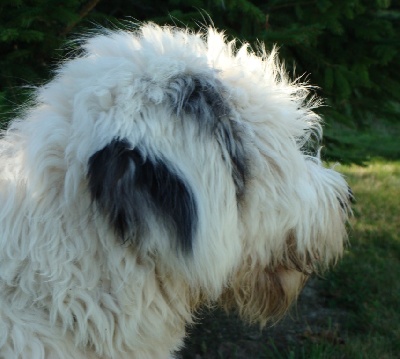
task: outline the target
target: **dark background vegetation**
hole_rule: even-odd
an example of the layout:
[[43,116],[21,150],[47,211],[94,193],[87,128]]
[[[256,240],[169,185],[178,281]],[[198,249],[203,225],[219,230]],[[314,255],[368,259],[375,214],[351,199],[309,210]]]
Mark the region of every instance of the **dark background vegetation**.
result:
[[280,55],[292,77],[302,76],[316,86],[315,93],[325,99],[326,105],[318,110],[325,119],[325,158],[343,163],[362,162],[363,166],[353,164],[341,167],[357,198],[350,233],[351,246],[338,267],[322,280],[315,278],[302,294],[296,313],[278,326],[263,332],[242,326],[234,317],[227,317],[218,312],[205,313],[198,316],[205,324],[190,329],[186,349],[180,353],[184,359],[242,358],[303,359],[385,359],[400,358],[400,205],[400,1],[379,0],[114,0],[0,0],[0,116],[2,128],[13,117],[18,109],[29,97],[33,88],[47,81],[59,61],[68,56],[74,38],[99,25],[109,27],[128,27],[127,20],[134,22],[145,21],[196,28],[212,22],[231,38],[236,37],[257,47],[257,41],[263,42],[268,50],[276,43],[280,48]]
[[301,75],[317,88],[316,93],[325,99],[326,106],[319,110],[325,118],[325,158],[344,162],[364,160],[373,154],[388,157],[400,157],[400,149],[388,148],[385,144],[387,138],[399,135],[400,93],[400,2],[385,0],[189,0],[116,0],[112,1],[98,0],[1,0],[0,7],[0,112],[3,123],[11,117],[16,107],[24,101],[32,88],[50,77],[50,71],[67,53],[65,43],[95,25],[126,27],[126,20],[137,21],[153,21],[160,24],[169,24],[199,28],[199,24],[209,24],[211,19],[216,27],[224,30],[229,37],[236,37],[255,45],[257,41],[264,42],[269,50],[276,43],[280,48],[280,54],[293,77]]

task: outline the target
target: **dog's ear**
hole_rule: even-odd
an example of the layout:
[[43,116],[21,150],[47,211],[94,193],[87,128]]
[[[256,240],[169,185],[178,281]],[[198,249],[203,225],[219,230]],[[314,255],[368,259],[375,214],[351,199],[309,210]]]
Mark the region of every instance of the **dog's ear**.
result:
[[88,179],[90,192],[93,200],[101,211],[106,215],[117,233],[125,240],[130,239],[140,240],[144,229],[151,230],[151,224],[149,218],[161,219],[171,230],[175,231],[179,246],[186,252],[191,251],[197,223],[197,213],[195,199],[192,191],[181,175],[167,162],[160,158],[146,158],[138,148],[133,148],[127,140],[116,139],[90,157],[88,165]]

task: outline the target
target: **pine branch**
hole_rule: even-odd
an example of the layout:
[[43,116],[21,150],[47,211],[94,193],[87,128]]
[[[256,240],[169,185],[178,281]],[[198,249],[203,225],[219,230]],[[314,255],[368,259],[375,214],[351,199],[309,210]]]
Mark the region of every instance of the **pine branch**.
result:
[[92,0],[83,7],[78,16],[78,19],[73,22],[66,27],[60,34],[61,36],[65,36],[73,30],[78,23],[82,21],[91,11],[98,3],[101,0]]
[[315,1],[306,1],[302,2],[295,2],[283,4],[279,5],[271,6],[269,10],[276,10],[285,8],[289,8],[297,6],[304,6],[311,5],[315,4]]

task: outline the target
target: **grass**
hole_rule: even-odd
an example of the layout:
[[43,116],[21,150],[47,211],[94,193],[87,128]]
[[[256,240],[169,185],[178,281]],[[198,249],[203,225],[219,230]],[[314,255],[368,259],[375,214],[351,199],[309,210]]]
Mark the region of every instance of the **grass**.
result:
[[287,358],[293,357],[315,359],[355,358],[364,359],[386,359],[399,358],[400,348],[400,162],[374,160],[364,167],[354,165],[338,168],[346,176],[355,194],[357,201],[354,207],[354,215],[350,227],[350,245],[343,259],[333,272],[328,275],[324,290],[330,299],[329,305],[343,309],[349,314],[342,327],[344,342],[340,344],[333,344],[322,339],[317,343],[308,343],[295,355],[288,353]]

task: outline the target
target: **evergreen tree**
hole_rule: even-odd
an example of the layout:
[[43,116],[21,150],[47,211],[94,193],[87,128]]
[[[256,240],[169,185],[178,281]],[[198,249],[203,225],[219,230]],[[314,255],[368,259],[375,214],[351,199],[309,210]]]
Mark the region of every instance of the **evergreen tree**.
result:
[[297,73],[311,73],[310,82],[321,87],[320,95],[324,97],[328,106],[321,110],[327,122],[327,146],[331,157],[352,160],[352,144],[348,142],[348,148],[344,147],[340,131],[335,130],[339,123],[361,129],[379,122],[399,122],[400,84],[400,7],[394,5],[388,0],[354,0],[284,1],[276,0],[271,2],[263,9],[268,15],[267,30],[261,38],[267,43],[275,42],[283,45],[282,49],[286,58],[295,61]]
[[36,84],[39,79],[45,78],[54,61],[63,56],[62,45],[71,34],[80,33],[80,27],[93,27],[93,22],[108,26],[113,23],[123,26],[125,20],[152,21],[161,24],[196,27],[213,22],[217,28],[225,30],[228,36],[237,37],[257,47],[257,41],[264,42],[267,48],[277,45],[289,71],[303,76],[312,84],[320,87],[316,92],[326,100],[327,106],[322,109],[328,130],[328,146],[331,154],[335,154],[343,159],[350,158],[350,151],[336,146],[340,141],[332,130],[339,124],[359,128],[384,120],[399,122],[400,102],[400,4],[395,4],[388,0],[244,0],[117,0],[113,1],[87,0],[70,0],[62,2],[55,0],[3,0],[0,6],[0,112],[4,113],[7,106],[22,101],[18,86],[25,84]]
[[80,20],[86,16],[99,0],[92,1],[87,3],[81,0],[70,0],[63,2],[56,0],[3,0],[0,4],[0,110],[1,115],[7,118],[7,112],[25,99],[24,92],[22,86],[31,87],[38,84],[49,76],[49,70],[62,55],[61,49],[67,35]]

